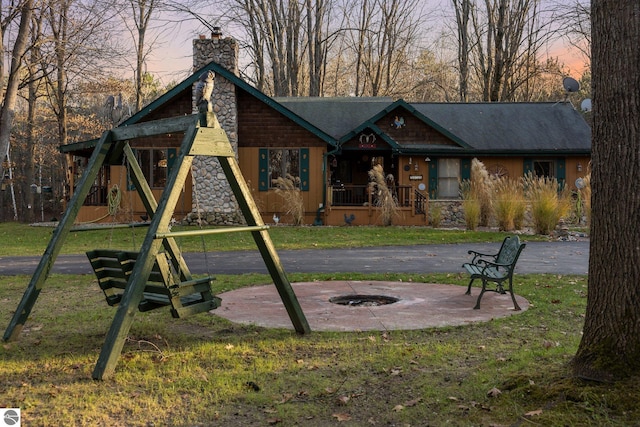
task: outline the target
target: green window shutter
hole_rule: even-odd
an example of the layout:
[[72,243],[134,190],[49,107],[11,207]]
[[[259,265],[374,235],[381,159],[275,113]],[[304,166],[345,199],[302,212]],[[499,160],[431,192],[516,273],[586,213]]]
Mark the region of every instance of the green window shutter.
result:
[[429,182],[429,197],[436,200],[438,192],[438,160],[433,158],[429,164],[429,172],[428,176]]
[[525,176],[529,174],[529,173],[533,174],[534,173],[533,166],[533,159],[529,158],[524,158],[523,169],[523,175]]
[[300,148],[300,191],[309,191],[309,148]]
[[471,174],[471,159],[467,158],[462,158],[460,162],[460,177],[461,181],[468,180],[470,180]]
[[268,184],[269,176],[269,162],[268,149],[262,147],[259,151],[259,164],[258,162],[259,169],[259,191],[268,191],[269,187],[269,182]]
[[177,149],[175,148],[168,148],[166,153],[167,157],[167,178],[172,168],[177,156]]
[[556,161],[556,178],[560,188],[564,188],[565,183],[566,179],[566,163],[564,158],[558,158]]

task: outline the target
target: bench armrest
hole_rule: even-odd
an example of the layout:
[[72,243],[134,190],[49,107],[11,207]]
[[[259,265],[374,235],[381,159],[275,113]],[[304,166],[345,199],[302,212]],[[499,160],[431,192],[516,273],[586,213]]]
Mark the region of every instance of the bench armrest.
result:
[[505,269],[509,269],[513,267],[514,263],[499,263],[491,261],[484,259],[478,259],[476,263],[474,263],[480,267],[480,266],[484,265],[483,270],[483,271],[489,268],[493,268],[498,269],[502,268]]
[[484,257],[491,258],[495,261],[497,257],[498,253],[494,254],[490,254],[478,252],[473,250],[469,250],[467,254],[473,255],[473,258],[471,262],[472,264],[477,262],[477,261],[486,258]]

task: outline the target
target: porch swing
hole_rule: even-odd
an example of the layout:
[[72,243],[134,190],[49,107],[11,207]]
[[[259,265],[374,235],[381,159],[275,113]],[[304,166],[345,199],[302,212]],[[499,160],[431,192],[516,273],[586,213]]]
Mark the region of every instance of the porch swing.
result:
[[[155,261],[144,286],[143,298],[138,304],[139,311],[144,312],[167,306],[172,306],[170,310],[172,317],[177,318],[212,310],[220,306],[221,300],[213,295],[211,287],[212,283],[215,278],[210,276],[196,279],[192,278],[181,257],[174,261],[169,252],[159,251],[155,256]],[[115,307],[120,303],[129,280],[139,256],[139,252],[108,248],[110,249],[96,249],[85,252],[87,256],[108,304]],[[126,142],[123,151],[122,162],[128,176],[137,175],[136,181],[150,189],[134,154],[128,142]],[[115,220],[116,212],[111,212],[112,208],[117,210],[119,206],[110,207],[110,212]],[[129,199],[129,207],[132,211],[133,200]],[[147,216],[153,216],[152,212],[147,211]],[[145,191],[139,194],[144,199]],[[206,250],[203,240],[203,252]],[[147,203],[151,208],[154,203]]]
[[[175,239],[176,237],[247,231],[251,233],[274,283],[296,332],[302,334],[310,332],[310,328],[280,261],[250,190],[243,177],[228,138],[213,112],[202,112],[196,115],[183,116],[114,128],[105,132],[95,146],[93,153],[64,214],[61,219],[4,334],[4,341],[17,339],[54,264],[55,260],[102,165],[119,164],[123,157],[136,159],[128,140],[182,132],[184,137],[160,199],[156,201],[137,161],[130,161],[131,179],[150,219],[147,232],[138,252],[93,250],[88,254],[108,301],[118,306],[92,375],[94,379],[103,379],[113,373],[137,311],[169,305],[175,318],[217,307],[221,301],[211,293],[211,277],[193,279]],[[195,156],[216,156],[247,224],[247,226],[178,231],[171,231],[171,222],[176,205]]]

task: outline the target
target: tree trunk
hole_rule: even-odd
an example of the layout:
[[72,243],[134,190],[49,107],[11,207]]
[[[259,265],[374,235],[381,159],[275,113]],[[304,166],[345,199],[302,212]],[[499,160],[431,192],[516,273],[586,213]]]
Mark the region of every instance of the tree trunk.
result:
[[23,56],[26,50],[29,32],[29,26],[32,14],[33,0],[27,0],[24,4],[21,10],[21,18],[17,37],[13,48],[10,68],[5,95],[0,114],[0,177],[5,175],[1,162],[9,152],[10,136],[15,114],[15,108],[20,80],[20,68]]
[[637,2],[615,2],[603,0],[592,0],[593,116],[594,120],[592,154],[592,218],[587,309],[583,337],[574,360],[574,373],[579,377],[603,381],[614,381],[640,373],[640,262],[640,223],[637,218],[640,207],[640,84],[638,73],[640,69],[640,7]]
[[453,0],[456,17],[458,40],[458,58],[459,74],[458,78],[459,84],[458,93],[460,102],[467,102],[468,98],[469,64],[469,34],[470,0]]

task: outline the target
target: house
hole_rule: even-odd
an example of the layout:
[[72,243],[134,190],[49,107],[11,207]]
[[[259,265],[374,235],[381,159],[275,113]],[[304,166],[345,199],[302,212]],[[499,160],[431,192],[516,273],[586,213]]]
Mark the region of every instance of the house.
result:
[[[194,74],[124,122],[119,126],[194,113],[193,87],[202,73],[210,70],[216,73],[214,95],[215,111],[236,153],[244,178],[249,184],[266,223],[273,223],[273,216],[281,217],[281,223],[290,222],[282,197],[275,192],[273,179],[289,174],[299,178],[306,212],[305,224],[344,225],[346,220],[355,225],[380,224],[380,218],[374,194],[369,191],[369,172],[374,165],[381,165],[398,202],[399,214],[393,222],[399,225],[427,225],[429,203],[459,206],[459,181],[469,178],[471,159],[478,158],[494,175],[520,177],[528,173],[555,178],[573,188],[576,179],[586,174],[591,152],[591,129],[578,111],[568,102],[542,103],[410,103],[389,98],[272,98],[259,91],[237,76],[237,43],[232,38],[194,39]],[[191,221],[197,216],[212,224],[237,224],[243,221],[230,190],[224,181],[215,158],[196,159],[175,214],[176,218]],[[145,210],[127,184],[126,164],[105,167],[78,216],[79,221],[135,221]],[[130,142],[156,197],[160,195],[173,158],[181,143],[182,135],[173,134],[158,138]],[[87,142],[60,147],[63,152],[74,158],[72,165],[77,175],[96,142]],[[119,192],[120,208],[117,213],[109,203],[114,192]]]

